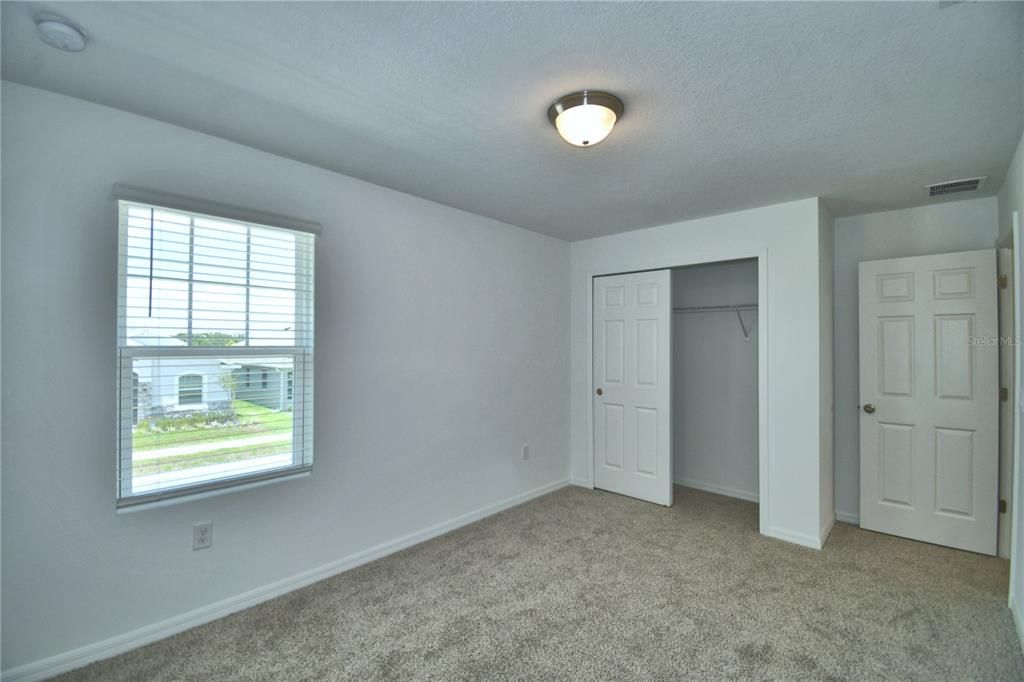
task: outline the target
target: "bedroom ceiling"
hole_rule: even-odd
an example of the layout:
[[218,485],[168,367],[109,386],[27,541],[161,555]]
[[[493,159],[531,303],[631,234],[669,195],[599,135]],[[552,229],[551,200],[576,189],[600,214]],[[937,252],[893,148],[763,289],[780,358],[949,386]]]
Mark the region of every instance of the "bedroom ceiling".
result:
[[[929,201],[924,184],[979,175],[990,176],[981,196],[997,193],[1022,130],[1022,5],[1015,3],[621,3],[2,3],[2,78],[159,119],[554,236],[574,240],[812,196],[824,196],[838,216],[978,196],[969,193]],[[625,101],[625,114],[608,139],[593,148],[575,149],[562,141],[546,117],[549,104],[562,95],[585,87],[613,92]],[[59,13],[86,29],[90,40],[86,51],[71,55],[43,45],[36,36],[31,17],[43,11]]]

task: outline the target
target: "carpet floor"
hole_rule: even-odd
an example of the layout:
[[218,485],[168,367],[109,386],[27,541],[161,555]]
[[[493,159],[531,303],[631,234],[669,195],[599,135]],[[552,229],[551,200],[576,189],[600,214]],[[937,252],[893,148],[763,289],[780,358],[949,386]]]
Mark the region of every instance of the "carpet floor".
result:
[[823,551],[806,549],[757,534],[757,505],[686,488],[676,488],[676,505],[668,509],[609,493],[569,487],[404,551],[209,624],[66,675],[65,680],[577,679],[1024,680],[1024,663],[1006,604],[1009,563],[1005,561],[865,531],[838,523]]

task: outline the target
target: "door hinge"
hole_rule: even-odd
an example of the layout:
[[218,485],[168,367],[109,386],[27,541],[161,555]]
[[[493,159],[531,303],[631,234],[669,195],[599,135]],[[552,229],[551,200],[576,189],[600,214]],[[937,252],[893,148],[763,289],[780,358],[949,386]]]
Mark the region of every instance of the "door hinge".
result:
[[1008,389],[1004,387],[1000,387],[999,392],[999,397],[1000,401],[1004,402],[1008,401]]
[[1000,275],[997,277],[998,289],[1008,289],[1008,280],[1007,275]]
[[998,509],[1000,514],[1005,514],[1007,511],[1007,504],[1006,500],[1001,499],[999,500]]

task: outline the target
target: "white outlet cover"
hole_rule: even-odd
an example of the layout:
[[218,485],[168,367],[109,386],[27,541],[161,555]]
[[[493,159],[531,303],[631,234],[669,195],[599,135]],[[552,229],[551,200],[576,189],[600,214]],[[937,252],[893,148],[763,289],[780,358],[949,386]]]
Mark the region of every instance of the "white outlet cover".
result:
[[211,547],[213,539],[212,530],[212,521],[193,525],[193,551],[204,549]]

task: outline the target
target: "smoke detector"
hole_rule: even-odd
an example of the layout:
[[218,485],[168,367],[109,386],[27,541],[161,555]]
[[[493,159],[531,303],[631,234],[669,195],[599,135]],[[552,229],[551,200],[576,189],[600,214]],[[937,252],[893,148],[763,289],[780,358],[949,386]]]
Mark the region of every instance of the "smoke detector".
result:
[[42,14],[35,17],[35,22],[39,38],[46,44],[58,49],[71,52],[80,52],[86,48],[86,34],[67,20],[57,15],[47,14]]
[[983,188],[987,176],[968,178],[926,185],[930,197],[933,197],[962,192],[977,191]]

